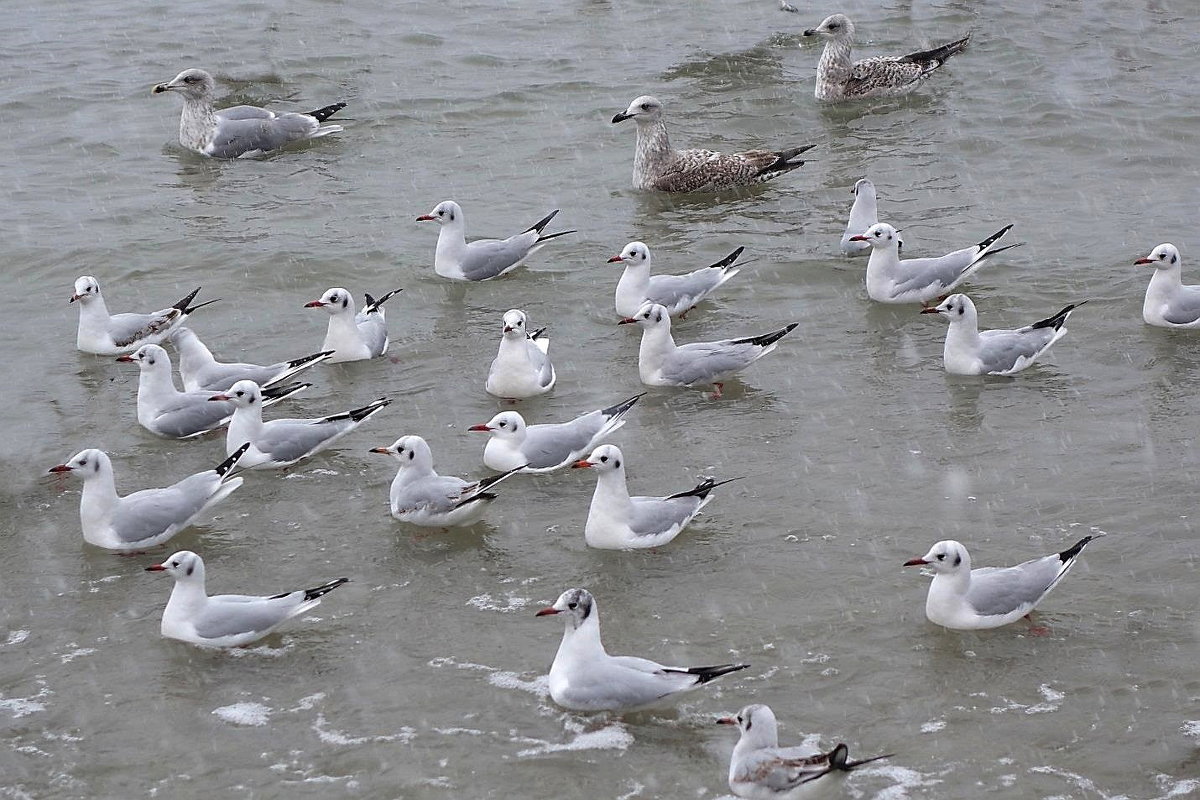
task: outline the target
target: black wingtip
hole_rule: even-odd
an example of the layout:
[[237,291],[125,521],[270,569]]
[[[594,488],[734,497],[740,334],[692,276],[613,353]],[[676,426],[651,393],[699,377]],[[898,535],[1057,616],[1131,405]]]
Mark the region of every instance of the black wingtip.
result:
[[333,355],[337,351],[323,351],[286,362],[287,368],[293,369],[321,360]]
[[1063,563],[1067,563],[1079,555],[1082,551],[1092,540],[1096,538],[1094,535],[1087,535],[1071,547],[1059,553],[1058,556]]
[[[985,250],[992,244],[1009,232],[1014,224],[1010,224],[978,243],[976,247],[981,251]],[[998,250],[992,252],[1000,252]]]
[[391,403],[390,399],[384,398],[379,398],[366,406],[347,412],[347,417],[356,422],[360,422],[368,417],[377,411]]
[[198,309],[214,303],[219,302],[220,298],[218,298],[181,309],[184,315],[189,315]]
[[750,344],[762,347],[766,347],[777,342],[797,327],[799,323],[790,323],[782,329],[766,334],[734,340],[733,343],[738,344]]
[[305,600],[313,600],[319,598],[342,585],[351,581],[345,577],[341,577],[330,581],[322,585],[304,590],[305,592]]
[[1068,317],[1074,310],[1088,302],[1086,299],[1077,303],[1068,305],[1052,316],[1034,323],[1030,326],[1032,329],[1051,328],[1057,330],[1064,325]]
[[575,230],[567,230],[565,231],[557,232],[552,234],[540,235],[536,243],[541,243],[552,239],[570,234],[579,232]]
[[224,477],[237,464],[241,457],[250,448],[250,442],[247,442],[242,445],[223,462],[213,469],[219,477]]
[[607,408],[601,409],[601,415],[608,417],[616,417],[621,415],[628,411],[638,400],[646,394],[646,392],[642,392]]
[[377,312],[390,298],[403,291],[403,288],[397,288],[387,293],[377,300],[371,294],[363,292],[366,303],[364,309],[365,313],[370,313]]
[[523,232],[536,232],[540,235],[544,229],[555,216],[559,213],[560,209],[556,209],[527,229]]
[[744,475],[720,481],[716,481],[712,478],[707,478],[692,489],[669,496],[667,499],[674,499],[695,496],[703,499],[714,489],[722,485],[735,481],[743,479]]
[[715,263],[711,264],[709,268],[725,269],[733,265],[740,256],[745,250],[745,246],[739,246],[727,256]]
[[338,111],[346,107],[348,103],[342,102],[338,102],[333,104],[313,111],[307,112],[307,115],[315,118],[321,124]]
[[541,328],[536,330],[529,335],[529,340],[536,340],[548,331],[549,326],[545,326]]
[[699,684],[703,684],[711,681],[731,673],[749,668],[751,665],[748,663],[698,667],[694,667],[682,670],[665,670],[668,671],[676,671],[697,676]]
[[173,305],[172,307],[184,313],[188,313],[188,306],[200,292],[202,287],[196,287],[193,291]]
[[277,385],[262,389],[263,398],[274,400],[281,400],[292,395],[311,387],[312,383],[296,382],[282,386]]

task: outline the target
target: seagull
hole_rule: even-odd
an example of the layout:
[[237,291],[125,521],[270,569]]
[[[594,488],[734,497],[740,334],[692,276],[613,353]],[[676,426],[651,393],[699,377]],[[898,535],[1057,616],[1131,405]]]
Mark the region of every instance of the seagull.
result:
[[361,408],[321,418],[309,419],[277,419],[264,422],[262,418],[262,390],[252,381],[244,380],[235,383],[228,392],[211,396],[209,401],[229,401],[235,408],[226,436],[226,452],[232,453],[248,441],[251,445],[239,464],[244,468],[269,469],[286,467],[327,448],[388,404],[388,399],[380,398]]
[[69,473],[79,476],[84,482],[80,505],[80,518],[84,540],[93,545],[124,553],[137,552],[163,543],[188,526],[243,484],[242,477],[231,477],[230,473],[245,450],[245,446],[214,468],[194,474],[165,488],[146,489],[121,497],[116,491],[112,464],[108,455],[99,449],[86,449],[74,455],[66,462],[50,468],[50,473]]
[[[219,428],[228,423],[234,412],[233,404],[218,404],[210,402],[211,391],[178,392],[173,381],[170,357],[160,345],[149,344],[140,348],[133,354],[119,357],[116,361],[139,364],[140,372],[137,399],[137,421],[149,431],[163,437],[180,439],[193,437]],[[265,391],[262,402],[266,405],[271,405],[312,386],[306,382],[281,386],[275,386]],[[236,446],[227,453],[232,455]]]
[[176,580],[162,618],[160,632],[165,637],[205,647],[236,647],[248,645],[265,637],[289,619],[298,616],[320,604],[321,597],[350,580],[342,577],[316,587],[269,596],[227,595],[207,596],[205,586],[205,566],[200,556],[190,551],[179,551],[161,563],[147,567],[146,571],[164,571]]
[[468,243],[465,238],[465,221],[461,207],[455,201],[442,201],[429,213],[417,217],[416,221],[437,221],[441,226],[435,252],[434,271],[442,277],[462,281],[484,281],[504,275],[522,265],[528,257],[543,247],[547,241],[576,232],[572,230],[543,235],[544,229],[559,212],[555,210],[524,231],[504,239],[482,239]]
[[75,281],[74,292],[68,302],[79,302],[80,312],[76,347],[83,352],[100,355],[118,355],[131,352],[146,344],[156,344],[166,339],[193,311],[217,301],[212,300],[192,306],[190,304],[200,291],[199,287],[171,307],[150,313],[125,313],[109,315],[97,278],[91,276],[81,276]]
[[1171,328],[1200,328],[1200,286],[1183,285],[1181,274],[1182,262],[1178,249],[1169,242],[1157,246],[1148,257],[1133,262],[1138,265],[1153,265],[1155,269],[1145,293],[1142,314],[1145,324]]
[[857,761],[848,761],[848,747],[840,742],[830,752],[820,753],[807,746],[779,747],[776,717],[768,705],[754,704],[745,707],[734,717],[724,717],[717,720],[717,724],[738,726],[741,735],[731,757],[728,781],[731,791],[738,797],[753,800],[799,800],[823,795],[830,782],[819,780],[828,775],[848,772],[867,763],[892,757],[888,754]]
[[596,448],[588,458],[574,463],[572,468],[589,468],[597,472],[597,481],[584,530],[586,543],[593,548],[622,550],[651,548],[669,543],[687,526],[712,499],[710,492],[716,487],[737,479],[729,479],[718,482],[708,477],[692,489],[665,497],[630,496],[627,487],[624,458],[620,449],[613,445],[605,444]]
[[502,411],[486,423],[470,426],[469,431],[491,433],[485,448],[483,460],[486,466],[497,471],[516,470],[529,473],[549,473],[571,465],[611,434],[625,424],[625,415],[643,394],[638,394],[613,406],[588,412],[567,422],[528,425],[517,411]]
[[818,27],[804,31],[804,37],[817,36],[825,39],[825,46],[819,62],[815,90],[816,100],[834,102],[859,99],[902,96],[908,94],[951,57],[964,50],[971,38],[970,34],[963,38],[926,51],[920,51],[901,56],[869,58],[855,62],[851,61],[851,52],[854,41],[855,27],[852,21],[843,14],[833,14],[822,21]]
[[1064,325],[1072,311],[1088,301],[1068,305],[1051,317],[1015,330],[978,330],[977,311],[971,299],[966,294],[953,294],[939,305],[922,309],[921,314],[939,314],[950,320],[944,347],[943,361],[947,372],[959,375],[1010,375],[1027,368],[1068,332]]
[[491,363],[485,386],[486,391],[492,395],[508,399],[523,399],[546,393],[552,389],[556,381],[556,374],[547,354],[550,341],[544,334],[544,328],[529,335],[526,328],[527,317],[523,311],[512,309],[503,314],[502,336],[496,357]]
[[670,316],[662,305],[647,302],[634,317],[622,319],[618,324],[638,323],[643,328],[639,354],[639,375],[644,384],[654,386],[681,386],[712,385],[715,389],[713,398],[722,397],[723,380],[774,350],[779,340],[797,327],[797,323],[792,323],[779,330],[763,335],[701,343],[690,343],[677,347],[671,334]]
[[654,190],[668,192],[711,192],[763,183],[802,166],[805,162],[796,157],[815,146],[811,144],[780,151],[754,150],[731,154],[720,153],[704,149],[675,150],[671,148],[663,118],[663,106],[659,100],[650,96],[640,96],[633,100],[626,111],[617,114],[611,119],[614,124],[633,118],[637,126],[637,139],[633,171],[633,188],[641,190]]
[[455,477],[440,475],[434,471],[432,453],[426,441],[419,435],[400,436],[391,446],[371,448],[370,452],[391,455],[400,465],[390,489],[390,506],[392,516],[401,521],[424,527],[444,527],[469,526],[480,520],[487,506],[498,497],[489,490],[501,481],[518,472],[521,468],[512,469],[499,475],[472,482]]
[[184,104],[180,122],[179,141],[183,147],[201,154],[218,158],[233,158],[257,155],[277,149],[291,143],[320,137],[344,130],[341,125],[323,123],[346,105],[343,101],[305,113],[276,113],[254,106],[240,105],[218,110],[214,109],[215,82],[209,72],[193,68],[181,72],[169,82],[156,85],[152,93],[178,92],[183,98]]
[[875,185],[869,179],[859,179],[850,192],[855,196],[849,216],[848,224],[840,242],[841,252],[847,256],[855,256],[867,254],[872,248],[865,240],[852,238],[878,223],[877,198]]
[[930,566],[934,572],[926,603],[926,616],[931,622],[954,630],[972,630],[996,628],[1028,616],[1069,571],[1086,545],[1097,537],[1086,536],[1064,551],[1028,561],[1013,567],[1001,568],[988,567],[972,570],[970,556],[962,543],[951,540],[937,542],[925,556],[907,561],[904,566]]
[[607,263],[623,263],[625,268],[616,288],[615,299],[616,313],[623,317],[633,316],[645,302],[656,302],[667,308],[671,316],[683,316],[715,290],[741,271],[732,267],[745,248],[739,247],[723,259],[709,266],[681,275],[650,275],[651,256],[649,248],[644,243],[635,241],[627,244],[620,254],[610,258]]
[[582,587],[563,592],[552,606],[538,611],[536,616],[566,614],[564,634],[549,673],[550,696],[559,706],[576,711],[628,711],[648,706],[683,692],[687,692],[729,673],[748,668],[750,664],[731,664],[702,667],[668,667],[643,658],[628,656],[610,656],[605,650],[600,637],[598,608],[591,593]]
[[387,328],[383,304],[403,289],[394,289],[377,300],[369,294],[365,295],[365,305],[362,311],[357,313],[354,301],[350,293],[342,287],[328,289],[321,298],[307,303],[305,308],[323,308],[329,315],[326,337],[321,350],[334,351],[329,363],[336,363],[370,359],[384,355],[388,348]]
[[179,355],[179,371],[186,391],[224,391],[239,379],[253,380],[265,388],[273,386],[329,358],[333,351],[323,351],[289,361],[263,366],[248,363],[218,362],[209,349],[190,328],[184,326],[175,329],[169,338]]
[[865,281],[868,295],[872,300],[885,303],[929,303],[954,289],[979,269],[985,259],[1023,244],[1019,243],[1002,247],[992,247],[1012,228],[1011,223],[975,245],[957,250],[939,257],[901,260],[899,248],[902,243],[897,230],[887,223],[878,223],[867,229],[865,233],[850,237],[849,241],[865,241],[873,248],[868,262]]

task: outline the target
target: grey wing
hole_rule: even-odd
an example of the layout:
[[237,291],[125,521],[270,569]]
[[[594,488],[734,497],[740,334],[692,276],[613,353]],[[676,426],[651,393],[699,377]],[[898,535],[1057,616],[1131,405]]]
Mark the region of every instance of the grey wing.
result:
[[568,422],[559,424],[530,426],[526,430],[526,437],[521,446],[521,454],[531,468],[546,468],[562,464],[576,454],[581,454],[604,423],[603,416],[597,411]]
[[367,313],[359,312],[356,316],[356,325],[373,358],[380,356],[386,352],[388,344],[388,337],[386,321],[382,313],[378,312]]
[[254,446],[274,461],[280,463],[290,463],[311,454],[354,424],[350,419],[343,419],[330,421],[316,420],[281,419],[266,422]]
[[209,150],[210,154],[217,157],[232,158],[250,152],[274,150],[288,143],[309,138],[320,126],[315,119],[306,115],[290,113],[271,118],[219,119]]
[[1034,329],[1030,328],[1015,330],[994,330],[981,332],[980,360],[984,373],[1006,373],[1018,366],[1024,366],[1057,338],[1060,332],[1051,327]]
[[1200,319],[1200,290],[1190,286],[1183,286],[1175,295],[1170,298],[1163,313],[1163,319],[1172,324],[1183,325],[1193,323]]
[[555,373],[551,362],[546,353],[541,350],[533,339],[527,337],[525,341],[530,365],[538,374],[538,381],[540,387],[547,387],[555,381]]
[[686,688],[694,682],[694,676],[663,672],[663,666],[646,659],[628,656],[608,657],[604,662],[590,666],[584,673],[572,676],[570,695],[581,705],[591,705],[596,708],[630,708],[650,704],[665,696]]
[[480,281],[496,277],[511,269],[529,254],[537,238],[536,232],[525,232],[503,240],[491,239],[478,240],[468,244],[466,252],[461,261],[461,268],[465,276],[470,280]]
[[631,498],[632,507],[631,530],[636,536],[655,536],[668,532],[678,527],[694,514],[702,498],[691,496],[682,498],[663,498],[635,497]]
[[180,312],[173,307],[148,314],[134,313],[122,313],[110,316],[108,329],[117,347],[125,347],[133,344],[144,338],[160,333],[168,328],[178,317]]
[[197,635],[207,639],[214,639],[267,630],[285,620],[291,615],[295,605],[272,602],[266,598],[239,596],[222,596],[212,598],[202,614],[193,621]]
[[266,109],[258,107],[246,105],[238,105],[215,111],[215,115],[220,119],[234,120],[255,119],[273,119],[276,115],[272,112]]
[[215,474],[210,472],[191,476],[171,487],[139,491],[121,499],[112,518],[112,528],[116,536],[123,542],[134,543],[158,536],[172,526],[181,524],[199,512],[211,495]]
[[657,275],[651,276],[646,295],[648,301],[659,303],[670,309],[678,304],[691,305],[710,292],[721,283],[724,270],[708,267],[683,275]]
[[400,510],[408,510],[427,509],[434,512],[448,512],[454,509],[464,497],[464,490],[473,485],[454,476],[432,476],[405,486],[394,500],[395,507]]
[[220,392],[228,390],[235,383],[240,380],[251,380],[262,386],[266,386],[289,366],[283,362],[268,366],[240,363],[218,363],[205,368],[197,378],[202,389],[206,391]]
[[981,568],[972,571],[970,585],[966,600],[979,615],[1004,615],[1025,607],[1032,607],[1054,584],[1062,573],[1064,565],[1057,553],[1012,567],[1004,568]]
[[153,423],[159,432],[165,435],[181,438],[188,437],[220,427],[233,413],[232,403],[208,401],[209,392],[185,392],[177,394],[174,401],[159,407]]
[[900,261],[900,271],[895,279],[896,293],[919,290],[935,284],[943,288],[950,288],[962,275],[963,271],[969,267],[978,251],[978,247],[969,247],[935,258],[908,259]]
[[748,753],[740,763],[734,779],[740,782],[751,783],[778,792],[785,792],[814,778],[825,773],[829,766],[829,760],[826,754],[813,753],[785,755],[803,748],[772,749],[768,748],[759,751]]
[[738,344],[723,342],[685,344],[666,356],[661,371],[663,378],[686,385],[716,379],[745,367],[757,357],[763,348],[750,344]]

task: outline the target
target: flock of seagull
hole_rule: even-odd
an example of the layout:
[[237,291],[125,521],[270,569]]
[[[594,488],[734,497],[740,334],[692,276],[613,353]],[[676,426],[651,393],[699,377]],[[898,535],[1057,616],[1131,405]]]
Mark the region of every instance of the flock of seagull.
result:
[[[86,543],[129,555],[160,545],[196,522],[244,483],[240,471],[283,469],[328,448],[389,405],[387,398],[320,418],[263,418],[263,408],[286,400],[311,385],[293,379],[320,364],[373,359],[388,352],[385,305],[400,289],[366,299],[360,310],[348,290],[336,286],[305,305],[328,313],[327,333],[319,349],[293,360],[263,365],[219,361],[187,323],[199,308],[197,289],[168,308],[148,313],[110,313],[96,277],[81,276],[70,299],[79,306],[77,349],[138,365],[137,422],[157,436],[186,440],[225,428],[225,458],[217,465],[167,486],[118,495],[111,459],[101,450],[85,449],[49,471],[81,477],[80,521]],[[430,528],[475,524],[496,497],[496,486],[516,475],[586,467],[598,478],[583,533],[590,547],[622,550],[663,546],[678,536],[728,480],[706,479],[693,488],[665,497],[631,496],[625,479],[626,456],[608,440],[643,395],[560,422],[529,425],[518,411],[506,410],[468,430],[487,434],[482,463],[497,474],[476,481],[437,474],[428,442],[410,434],[370,452],[391,456],[398,465],[389,496],[391,514],[402,522]],[[875,186],[860,179],[840,250],[847,256],[869,255],[864,284],[872,302],[916,304],[949,320],[943,358],[946,371],[964,375],[1010,375],[1031,365],[1066,333],[1065,322],[1082,301],[1020,329],[979,331],[975,303],[955,290],[991,258],[1020,244],[1000,245],[1011,224],[974,244],[933,258],[901,258],[903,243],[895,226],[879,221]],[[625,266],[613,299],[620,322],[642,327],[637,369],[644,385],[662,387],[710,387],[718,399],[724,381],[775,350],[796,322],[766,333],[677,345],[671,326],[739,273],[740,247],[715,264],[681,275],[651,274],[651,248],[635,240],[609,260]],[[601,641],[597,601],[585,588],[571,588],[537,616],[561,616],[565,631],[549,673],[549,696],[567,710],[624,712],[662,702],[750,665],[670,667],[643,658],[609,655]],[[1086,536],[1068,549],[1005,568],[973,568],[967,549],[957,541],[942,541],[904,566],[925,566],[934,573],[925,604],[928,620],[955,631],[994,628],[1027,617],[1068,572],[1094,536]],[[169,574],[175,582],[161,620],[162,635],[209,648],[250,645],[316,605],[347,578],[273,596],[207,595],[203,559],[182,550],[145,569]],[[658,192],[713,192],[766,182],[799,168],[810,145],[730,154],[670,147],[661,101],[645,94],[611,120],[636,122],[633,187]],[[184,101],[178,139],[185,148],[219,159],[255,155],[343,130],[326,121],[346,104],[340,102],[305,114],[277,113],[250,106],[214,109],[214,78],[202,69],[188,69],[152,91],[178,93]],[[727,778],[734,794],[748,799],[805,797],[823,778],[887,756],[851,761],[844,743],[827,752],[778,747],[776,719],[770,708],[756,703],[719,722],[741,729]],[[804,34],[825,39],[814,95],[822,102],[904,96],[967,46],[970,36],[928,51],[851,61],[854,23],[836,13]],[[446,200],[416,219],[440,224],[433,269],[447,280],[482,282],[509,274],[548,243],[575,231],[546,232],[558,210],[509,238],[467,241],[463,208]],[[545,329],[532,329],[524,311],[513,308],[502,315],[500,343],[483,389],[510,402],[550,392],[557,381]],[[1200,328],[1200,288],[1182,285],[1179,251],[1164,243],[1136,263],[1154,266],[1143,309],[1145,323],[1167,327]],[[175,349],[183,391],[176,388],[171,358],[163,343]]]

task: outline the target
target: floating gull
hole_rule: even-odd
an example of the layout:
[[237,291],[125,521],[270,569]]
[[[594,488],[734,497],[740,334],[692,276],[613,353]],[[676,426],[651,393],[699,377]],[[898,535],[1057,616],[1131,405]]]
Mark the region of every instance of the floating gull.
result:
[[802,166],[805,162],[796,157],[816,145],[808,145],[781,151],[753,150],[729,155],[703,149],[675,150],[671,148],[663,118],[663,107],[660,101],[650,96],[640,96],[632,101],[627,110],[614,116],[611,123],[634,119],[638,128],[633,173],[634,189],[674,192],[714,192],[724,189],[749,186],[767,181]]
[[248,441],[251,446],[239,463],[244,468],[269,469],[286,467],[327,448],[389,403],[389,399],[381,398],[361,408],[321,418],[307,419],[277,419],[264,422],[262,416],[262,390],[255,382],[243,380],[236,383],[228,392],[210,397],[210,401],[230,401],[235,409],[226,435],[226,451],[231,454]]
[[401,521],[424,527],[448,527],[472,525],[480,519],[487,507],[498,496],[489,490],[501,481],[519,471],[520,467],[495,476],[472,482],[455,477],[440,475],[434,471],[432,453],[426,441],[421,436],[409,435],[398,439],[390,446],[373,448],[370,452],[392,455],[400,465],[390,488],[390,507],[392,516]]
[[536,616],[565,614],[565,631],[549,674],[549,692],[555,703],[570,710],[585,711],[627,711],[651,705],[680,693],[690,691],[726,674],[747,668],[750,664],[732,664],[703,667],[668,667],[643,658],[628,656],[609,656],[600,639],[598,608],[592,595],[586,589],[576,588],[565,591],[553,605],[538,612]]
[[572,230],[543,235],[544,229],[559,212],[555,210],[524,231],[504,239],[482,239],[467,243],[465,236],[465,219],[461,208],[455,201],[442,201],[428,214],[417,217],[417,221],[436,221],[441,226],[435,251],[435,272],[442,277],[463,281],[484,281],[504,275],[522,265],[528,257],[542,248],[548,240],[576,232]]
[[321,597],[350,580],[343,577],[313,588],[268,596],[226,595],[207,596],[205,585],[205,566],[200,556],[190,551],[179,551],[162,563],[146,567],[146,571],[165,571],[176,580],[163,614],[160,628],[162,636],[205,647],[234,647],[245,646],[265,637],[289,619],[300,615],[320,604]]
[[80,504],[80,518],[84,540],[91,544],[120,552],[135,552],[163,543],[185,528],[243,484],[243,478],[230,476],[230,472],[243,452],[243,447],[215,468],[191,475],[168,487],[141,490],[122,497],[117,494],[111,460],[104,451],[88,448],[49,470],[53,473],[69,473],[79,476],[84,482]]
[[514,470],[532,473],[549,473],[574,463],[609,435],[625,424],[625,415],[642,395],[639,394],[608,408],[591,411],[564,423],[538,424],[527,426],[522,416],[516,411],[506,411],[496,415],[488,423],[471,426],[468,430],[491,433],[482,458],[486,466],[497,471]]
[[[138,364],[140,371],[137,398],[137,416],[139,424],[157,435],[172,438],[190,438],[219,428],[228,423],[234,412],[232,403],[210,403],[211,391],[179,392],[173,382],[170,357],[162,347],[152,344],[141,347],[134,354],[118,357],[118,361]],[[263,393],[263,405],[271,405],[311,386],[308,382],[271,387]],[[236,450],[236,446],[226,454],[231,454]]]
[[874,184],[868,178],[857,181],[851,192],[855,197],[849,216],[848,224],[841,238],[840,247],[843,254],[849,256],[866,255],[871,249],[870,244],[860,238],[854,238],[878,222],[877,197]]
[[319,352],[294,360],[263,366],[248,363],[218,362],[209,349],[189,327],[176,328],[169,339],[179,354],[179,371],[186,391],[224,391],[237,381],[244,379],[253,380],[264,388],[269,388],[327,359],[333,351]]
[[855,27],[852,21],[843,14],[835,14],[828,17],[816,28],[804,31],[804,36],[819,36],[825,39],[824,50],[819,61],[815,90],[816,100],[835,102],[858,99],[901,96],[910,92],[952,56],[962,51],[969,44],[970,34],[959,40],[925,51],[919,51],[902,56],[869,58],[855,62],[851,61],[851,52],[854,41]]
[[491,363],[485,386],[486,391],[492,395],[508,399],[523,399],[546,393],[552,389],[556,381],[556,373],[547,355],[550,339],[544,335],[544,328],[529,335],[526,328],[526,315],[520,310],[512,309],[504,313],[502,335],[496,358]]
[[960,375],[1008,375],[1024,370],[1068,332],[1064,325],[1071,312],[1088,301],[1068,305],[1051,317],[1018,329],[978,331],[977,308],[966,294],[953,294],[937,307],[922,309],[921,314],[939,314],[949,319],[944,349],[944,365],[947,372]]
[[986,567],[972,570],[970,557],[965,547],[957,541],[948,540],[937,542],[924,557],[906,561],[904,566],[930,566],[935,573],[927,594],[926,615],[930,621],[949,629],[968,630],[996,628],[1015,621],[1030,614],[1069,571],[1086,545],[1096,537],[1087,535],[1067,550],[1028,561],[1013,567],[1002,568]]
[[1150,325],[1172,328],[1200,328],[1200,286],[1184,285],[1181,278],[1182,261],[1178,249],[1169,242],[1156,247],[1148,257],[1133,262],[1138,265],[1153,265],[1155,270],[1147,287],[1142,312],[1143,320]]
[[277,149],[290,143],[320,137],[343,130],[341,125],[322,123],[347,104],[341,102],[306,113],[275,113],[262,108],[244,105],[215,110],[213,103],[215,83],[211,75],[202,69],[188,69],[180,73],[172,81],[154,86],[153,93],[178,92],[183,98],[184,104],[180,121],[179,141],[186,148],[202,154],[219,158],[231,158],[256,155]]
[[655,547],[672,541],[711,500],[711,490],[737,478],[718,482],[708,477],[693,489],[664,497],[630,496],[627,487],[624,458],[620,449],[613,445],[605,444],[596,448],[586,460],[577,461],[572,467],[593,469],[597,474],[597,481],[585,526],[585,540],[589,546],[601,549],[639,549]]
[[620,254],[609,259],[609,263],[623,263],[625,268],[616,288],[615,299],[616,312],[623,317],[633,316],[647,302],[658,303],[666,307],[671,316],[684,315],[724,283],[739,273],[741,269],[732,267],[745,248],[740,246],[723,259],[709,266],[681,275],[650,275],[651,259],[650,249],[643,242],[628,243]]
[[723,386],[722,381],[775,349],[778,341],[796,327],[798,323],[792,323],[779,330],[764,335],[676,346],[672,336],[670,318],[665,308],[659,304],[647,303],[634,317],[622,319],[619,324],[638,323],[643,329],[639,353],[639,375],[644,384],[654,386],[682,386],[713,385],[715,398],[720,398]]
[[156,344],[166,339],[194,310],[217,301],[212,300],[193,306],[189,305],[199,292],[199,287],[171,307],[150,313],[133,313],[109,314],[97,280],[91,276],[81,276],[75,281],[73,294],[68,302],[80,302],[80,313],[77,337],[77,348],[84,352],[101,355],[118,355],[131,352],[146,344]]
[[322,345],[322,350],[333,351],[330,363],[364,360],[384,355],[388,348],[387,328],[385,314],[382,305],[403,289],[395,289],[377,300],[369,294],[365,294],[365,305],[362,311],[357,313],[353,298],[347,290],[336,287],[327,290],[321,298],[306,304],[307,308],[323,308],[329,315],[326,337]]
[[975,245],[933,258],[901,259],[899,249],[902,242],[895,228],[885,223],[877,223],[862,234],[850,237],[850,241],[866,241],[873,249],[867,265],[865,282],[868,295],[874,301],[888,303],[928,303],[944,295],[963,282],[979,268],[984,260],[996,254],[1020,246],[1023,242],[994,249],[993,245],[1011,229],[1011,224]]
[[891,753],[857,761],[848,761],[848,747],[841,742],[827,753],[820,753],[808,746],[778,747],[777,718],[768,706],[760,704],[745,706],[735,717],[725,717],[717,720],[717,724],[738,726],[741,735],[731,757],[728,781],[731,790],[737,797],[754,799],[771,798],[778,800],[799,800],[823,795],[829,782],[820,780],[828,775],[848,772],[864,764],[891,757]]

